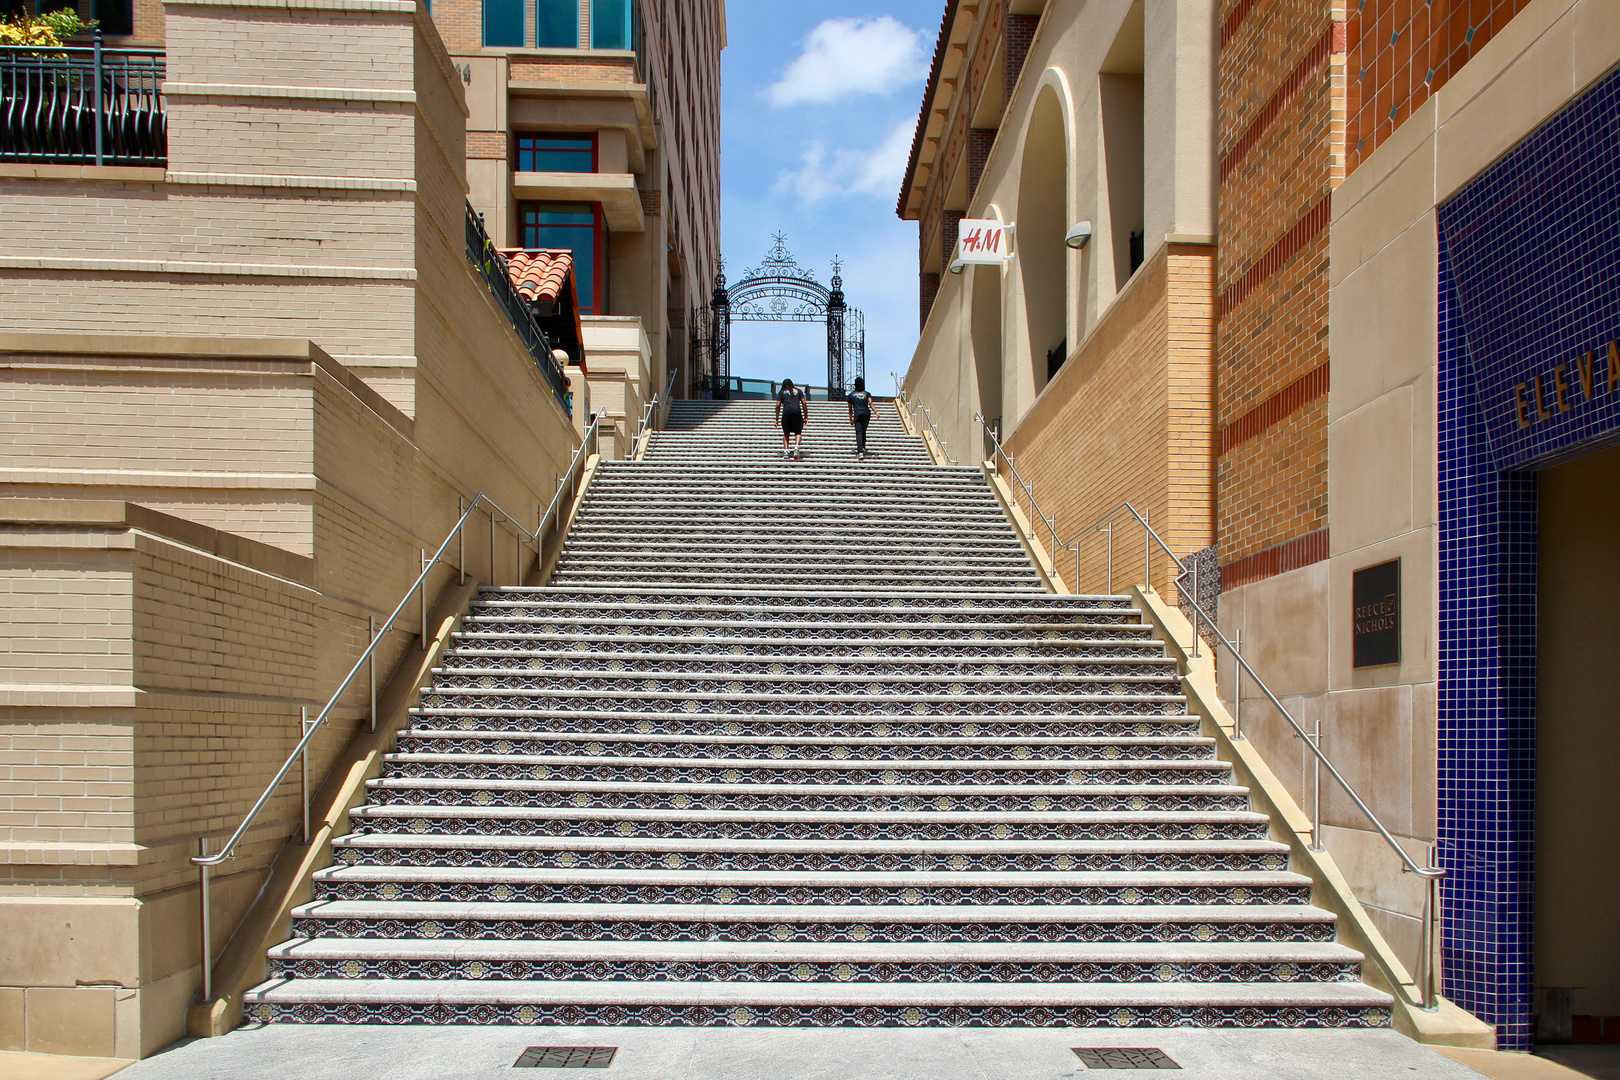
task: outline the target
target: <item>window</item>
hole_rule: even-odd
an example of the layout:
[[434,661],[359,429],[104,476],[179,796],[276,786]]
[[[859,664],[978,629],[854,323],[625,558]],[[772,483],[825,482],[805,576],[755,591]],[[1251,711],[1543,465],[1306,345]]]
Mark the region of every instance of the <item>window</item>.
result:
[[585,314],[604,314],[606,306],[605,261],[602,250],[604,239],[597,205],[590,203],[547,203],[526,201],[519,203],[520,245],[527,249],[567,249],[572,252],[580,313]]
[[591,0],[591,48],[596,49],[632,49],[631,21],[633,0]]
[[591,173],[596,171],[594,135],[519,135],[516,140],[516,157],[515,172],[546,172]]
[[107,36],[130,36],[134,33],[133,16],[133,0],[93,0],[91,17],[97,21],[103,34]]
[[536,0],[536,46],[542,48],[579,48],[579,29],[578,25],[579,7],[578,0]]
[[487,47],[507,47],[520,48],[524,46],[524,19],[523,0],[483,0],[483,44]]

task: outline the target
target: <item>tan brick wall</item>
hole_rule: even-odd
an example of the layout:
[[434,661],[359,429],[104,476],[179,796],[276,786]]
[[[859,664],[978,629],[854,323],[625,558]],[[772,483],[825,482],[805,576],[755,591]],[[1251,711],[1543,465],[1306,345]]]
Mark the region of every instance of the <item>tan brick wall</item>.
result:
[[[27,952],[0,952],[0,1009],[20,1008],[33,1050],[142,1056],[177,1038],[198,981],[196,870],[186,862],[201,834],[222,841],[296,742],[299,706],[319,709],[365,644],[367,618],[386,616],[456,519],[458,500],[484,490],[515,517],[532,522],[574,449],[573,427],[463,251],[466,146],[461,85],[432,23],[411,12],[336,3],[322,10],[176,4],[169,12],[170,80],[205,92],[174,95],[169,182],[105,172],[80,180],[0,179],[0,303],[9,315],[0,355],[0,497],[130,500],[273,546],[274,574],[143,527],[0,525],[0,625],[10,644],[0,663],[0,933],[41,943]],[[291,786],[278,795],[215,884],[215,949],[225,942],[297,817]],[[518,559],[511,535],[498,530],[492,569],[488,518],[474,516],[465,545],[470,575],[511,582]],[[352,688],[312,747],[312,774],[320,776],[364,714],[364,683]],[[386,637],[377,668],[386,677],[410,640],[406,625]],[[304,87],[279,98],[229,88],[244,85]],[[428,582],[432,597],[456,571],[444,566]]]
[[[1144,512],[1178,556],[1207,546],[1212,540],[1213,490],[1211,470],[1213,432],[1210,421],[1214,257],[1207,248],[1161,248],[1137,273],[1084,345],[1066,361],[1006,443],[1020,474],[1033,485],[1042,512],[1057,515],[1059,539],[1065,541],[1127,500]],[[1142,577],[1141,529],[1121,518],[1115,537],[1115,589]],[[1106,540],[1096,535],[1081,546],[1080,590],[1098,592],[1106,587]],[[1153,581],[1162,591],[1173,581],[1168,562],[1154,550]],[[1060,576],[1075,588],[1073,554],[1057,559]]]

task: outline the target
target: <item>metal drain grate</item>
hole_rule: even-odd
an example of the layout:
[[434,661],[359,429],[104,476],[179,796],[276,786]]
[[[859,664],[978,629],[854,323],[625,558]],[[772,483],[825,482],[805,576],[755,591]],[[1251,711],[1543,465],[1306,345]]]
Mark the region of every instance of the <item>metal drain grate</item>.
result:
[[516,1068],[606,1068],[612,1063],[617,1047],[548,1046],[528,1047],[514,1064]]
[[1180,1069],[1179,1065],[1157,1048],[1127,1048],[1105,1047],[1088,1048],[1074,1047],[1073,1051],[1088,1069]]

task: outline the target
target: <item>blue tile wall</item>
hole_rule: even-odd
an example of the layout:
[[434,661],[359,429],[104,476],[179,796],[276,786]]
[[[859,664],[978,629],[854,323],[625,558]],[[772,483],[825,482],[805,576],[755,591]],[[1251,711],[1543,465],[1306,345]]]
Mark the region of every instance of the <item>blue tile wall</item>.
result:
[[[1503,1049],[1528,1049],[1532,1040],[1536,655],[1537,469],[1620,441],[1620,388],[1608,390],[1609,341],[1620,338],[1620,73],[1615,71],[1569,105],[1439,208],[1439,359],[1440,637],[1438,781],[1440,857],[1450,872],[1443,885],[1445,979],[1448,996],[1495,1025]],[[1591,351],[1592,392],[1581,384],[1579,360]]]

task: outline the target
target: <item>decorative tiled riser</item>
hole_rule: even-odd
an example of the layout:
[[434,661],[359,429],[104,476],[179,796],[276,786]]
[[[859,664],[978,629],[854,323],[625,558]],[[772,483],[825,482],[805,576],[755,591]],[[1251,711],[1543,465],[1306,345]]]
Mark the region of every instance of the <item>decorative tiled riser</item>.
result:
[[1166,872],[1224,870],[1251,872],[1287,870],[1288,856],[1274,853],[1237,854],[1159,853],[1140,855],[1113,853],[1070,855],[980,853],[947,855],[840,852],[835,855],[814,853],[760,854],[748,852],[706,852],[696,853],[526,850],[519,851],[392,847],[385,849],[339,848],[336,862],[346,865],[606,870],[812,871],[873,872],[986,872],[1095,871],[1135,872],[1150,869]]
[[[303,1022],[857,1026],[1385,1026],[1388,998],[1358,983],[1361,956],[1335,943],[1333,917],[1310,905],[1310,889],[1186,708],[1177,668],[1127,598],[1048,595],[977,470],[942,468],[883,463],[815,472],[772,459],[770,438],[706,434],[655,438],[649,461],[602,466],[548,588],[485,590],[344,836],[334,842],[336,866],[316,873],[313,901],[293,911],[294,941],[271,952],[274,979],[245,998],[250,1019]],[[757,428],[769,418],[757,410],[726,421]]]
[[1086,942],[1319,942],[1333,940],[1332,925],[1319,923],[1293,924],[1236,922],[1213,924],[1174,922],[993,922],[945,923],[893,922],[847,925],[698,921],[610,921],[430,920],[412,922],[390,919],[342,919],[296,919],[293,931],[307,938],[401,938],[520,941],[525,940],[686,942],[691,941],[756,942],[852,942],[862,944],[893,942]]
[[487,961],[387,960],[364,962],[349,960],[275,961],[272,973],[309,978],[394,978],[510,981],[537,980],[728,982],[946,983],[1175,982],[1225,983],[1246,982],[1354,981],[1359,976],[1354,964],[1293,964],[969,963],[904,964],[857,962],[746,964],[719,962],[696,963],[577,961]]
[[543,1005],[373,1005],[305,1005],[289,1006],[254,1005],[248,1015],[257,1022],[441,1024],[584,1026],[719,1027],[1035,1027],[1380,1028],[1390,1026],[1387,1009],[1354,1010],[1332,1007],[1151,1009],[1079,1007],[867,1007],[801,1006],[766,1009],[695,1006],[678,1009],[659,1007]]

